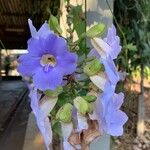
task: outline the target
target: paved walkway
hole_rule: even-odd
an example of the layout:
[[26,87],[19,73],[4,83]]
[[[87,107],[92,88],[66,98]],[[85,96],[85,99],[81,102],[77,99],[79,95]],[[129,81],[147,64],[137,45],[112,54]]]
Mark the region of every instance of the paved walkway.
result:
[[13,113],[13,112],[17,106],[20,100],[20,98],[24,93],[27,88],[26,88],[25,84],[21,81],[3,81],[1,82],[0,83],[0,130],[2,131],[6,124],[8,120],[10,120],[9,116],[10,117],[11,117],[11,113]]
[[[25,84],[21,81],[4,81],[0,83],[0,117],[1,125],[4,124],[4,121],[2,120],[7,120],[7,122],[5,122],[5,127],[0,133],[0,150],[22,150],[23,144],[24,144],[24,140],[26,129],[28,119],[28,115],[30,111],[28,96],[28,95],[27,91],[26,94],[24,91],[27,89]],[[19,103],[18,99],[21,98],[20,102]],[[23,95],[22,95],[23,93],[25,94]]]

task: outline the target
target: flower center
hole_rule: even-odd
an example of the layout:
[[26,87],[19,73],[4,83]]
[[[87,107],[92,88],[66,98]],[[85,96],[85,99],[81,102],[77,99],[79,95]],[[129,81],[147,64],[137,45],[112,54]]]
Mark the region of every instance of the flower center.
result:
[[56,60],[54,56],[49,54],[44,54],[46,55],[43,55],[40,61],[40,64],[43,66],[49,65],[53,67],[56,65]]

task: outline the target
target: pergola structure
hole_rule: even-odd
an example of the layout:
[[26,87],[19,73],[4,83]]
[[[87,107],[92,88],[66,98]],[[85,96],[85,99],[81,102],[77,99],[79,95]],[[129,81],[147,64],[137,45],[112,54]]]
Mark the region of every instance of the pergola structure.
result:
[[[27,19],[30,18],[33,20],[34,25],[38,28],[40,27],[40,26],[44,21],[44,20],[49,18],[49,14],[47,10],[52,7],[52,11],[53,10],[55,9],[54,4],[56,7],[56,2],[58,2],[59,1],[47,0],[0,0],[0,39],[3,43],[6,49],[19,49],[26,48],[26,42],[30,35],[27,22]],[[58,5],[57,9],[59,7]]]

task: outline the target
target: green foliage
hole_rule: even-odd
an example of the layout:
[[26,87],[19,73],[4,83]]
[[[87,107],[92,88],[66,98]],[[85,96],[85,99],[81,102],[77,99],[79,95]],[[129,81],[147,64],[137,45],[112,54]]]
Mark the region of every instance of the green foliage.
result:
[[135,44],[134,46],[132,42],[131,44],[127,44],[125,48],[127,48],[129,50],[133,51],[137,51],[137,48]]
[[85,26],[86,28],[85,20],[85,16],[83,15],[85,15],[82,10],[82,5],[78,5],[76,6],[72,6],[71,9],[70,14],[72,17],[72,21],[74,30],[77,32],[78,37],[80,37],[81,34],[85,32]]
[[123,64],[124,68],[123,69],[127,70],[128,73],[132,73],[133,71],[137,69],[137,66],[145,66],[149,67],[150,65],[150,33],[149,35],[150,27],[150,18],[149,11],[150,1],[148,0],[133,1],[127,0],[128,1],[119,0],[115,2],[115,6],[114,11],[115,17],[121,30],[122,30],[123,34],[120,31],[120,37],[122,37],[123,46],[123,50],[120,55],[118,61],[120,67],[121,69]]
[[81,55],[86,53],[87,49],[86,48],[86,39],[84,38],[85,36],[86,29],[85,14],[82,9],[82,5],[78,5],[76,6],[71,6],[71,9],[68,15],[68,18],[69,16],[71,20],[73,25],[73,32],[74,30],[77,34],[79,39],[78,44],[79,48],[78,53],[79,54]]

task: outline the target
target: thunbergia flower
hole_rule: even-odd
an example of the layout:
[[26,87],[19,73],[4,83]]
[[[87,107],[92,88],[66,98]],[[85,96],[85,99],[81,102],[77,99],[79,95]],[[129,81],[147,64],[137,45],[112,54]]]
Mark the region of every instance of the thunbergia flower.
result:
[[106,133],[111,135],[114,136],[121,136],[123,133],[123,125],[127,122],[128,118],[126,114],[122,111],[121,112],[120,108],[123,102],[124,96],[124,94],[123,93],[115,94],[115,92],[111,98],[110,96],[110,100],[106,101],[102,96],[101,99],[103,102],[103,107],[108,108],[106,109],[105,110],[105,114],[102,119],[103,129]]
[[100,93],[94,106],[95,108],[96,117],[99,123],[100,130],[101,132],[105,132],[113,136],[119,136],[123,134],[123,125],[127,122],[128,118],[126,114],[120,110],[120,108],[123,102],[124,97],[123,93],[116,94],[115,92],[115,88],[117,83],[120,79],[119,74],[117,70],[114,62],[113,59],[116,59],[121,49],[120,42],[120,40],[118,36],[116,36],[116,30],[114,26],[113,24],[112,27],[108,29],[108,32],[106,38],[102,39],[100,38],[96,38],[92,39],[92,43],[94,47],[94,49],[92,49],[88,55],[88,57],[94,56],[104,65],[104,69],[105,69],[104,73],[100,73],[92,76],[90,76],[91,81],[100,89],[104,92]]
[[77,64],[77,55],[74,53],[69,52],[68,49],[67,44],[64,38],[60,37],[52,32],[48,26],[49,25],[45,22],[39,30],[38,33],[32,24],[32,20],[29,20],[29,25],[31,32],[32,37],[28,41],[28,53],[23,55],[19,58],[19,63],[18,71],[24,76],[32,76],[34,85],[39,89],[42,90],[48,90],[46,89],[54,90],[59,86],[60,86],[63,80],[63,76],[66,75],[71,74],[75,71]]
[[107,58],[116,59],[118,55],[121,50],[120,42],[120,38],[116,35],[116,30],[114,25],[112,25],[108,30],[108,32],[106,38],[102,39],[100,38],[94,38],[91,40],[92,44],[94,47],[98,52],[101,56],[101,57],[105,59]]

